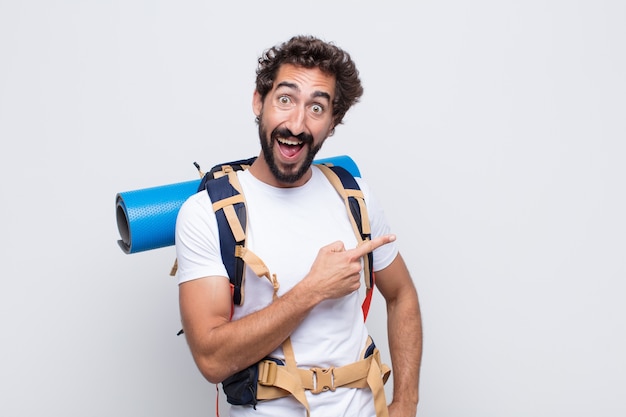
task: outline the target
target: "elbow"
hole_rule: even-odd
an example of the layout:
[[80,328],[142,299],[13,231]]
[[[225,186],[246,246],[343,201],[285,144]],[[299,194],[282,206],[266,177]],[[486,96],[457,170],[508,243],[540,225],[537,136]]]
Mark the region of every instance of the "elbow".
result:
[[230,376],[236,372],[236,370],[231,371],[225,363],[214,360],[207,358],[195,358],[196,365],[201,373],[205,379],[211,383],[216,384],[220,383]]
[[213,384],[218,384],[222,382],[222,381],[227,378],[220,375],[221,374],[211,373],[201,369],[201,372],[205,379],[209,382]]
[[210,383],[217,384],[236,372],[235,365],[233,361],[236,358],[233,358],[221,349],[219,344],[201,342],[196,338],[192,338],[190,332],[186,335],[191,354],[196,366],[204,378]]

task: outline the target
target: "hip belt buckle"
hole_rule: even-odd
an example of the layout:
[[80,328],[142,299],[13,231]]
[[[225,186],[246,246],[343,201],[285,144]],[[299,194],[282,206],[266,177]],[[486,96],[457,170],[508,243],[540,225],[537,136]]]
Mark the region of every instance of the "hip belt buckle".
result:
[[310,393],[317,394],[326,391],[335,391],[334,378],[334,366],[329,368],[311,368],[313,383],[313,388]]

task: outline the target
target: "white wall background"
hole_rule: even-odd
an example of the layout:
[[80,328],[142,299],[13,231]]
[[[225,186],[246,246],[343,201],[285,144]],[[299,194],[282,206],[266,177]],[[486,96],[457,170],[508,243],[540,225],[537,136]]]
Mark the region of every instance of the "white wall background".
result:
[[[309,33],[333,41],[351,52],[361,71],[366,93],[320,155],[350,154],[384,203],[420,293],[425,330],[420,417],[481,417],[626,416],[626,261],[626,164],[626,2],[613,0],[359,2],[321,0],[316,2],[100,1],[0,0],[0,156],[2,267],[0,298],[0,416],[214,416],[215,387],[202,379],[193,364],[184,339],[175,335],[180,327],[175,280],[167,274],[175,257],[172,247],[127,256],[118,248],[113,199],[118,192],[196,179],[193,160],[205,166],[258,153],[256,130],[250,106],[256,58],[262,50],[297,33]],[[382,346],[383,310],[379,297],[369,321]]]

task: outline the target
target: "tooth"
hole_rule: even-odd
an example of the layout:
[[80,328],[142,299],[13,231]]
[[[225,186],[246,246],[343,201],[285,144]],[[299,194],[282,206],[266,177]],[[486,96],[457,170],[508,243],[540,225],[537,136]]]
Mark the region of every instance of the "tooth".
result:
[[298,145],[302,143],[299,141],[294,141],[282,138],[279,138],[278,140],[283,143],[289,145]]

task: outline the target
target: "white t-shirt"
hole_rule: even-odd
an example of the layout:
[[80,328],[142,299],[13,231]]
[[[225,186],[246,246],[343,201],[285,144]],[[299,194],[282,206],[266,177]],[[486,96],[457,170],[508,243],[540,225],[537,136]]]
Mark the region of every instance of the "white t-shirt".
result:
[[[343,201],[321,171],[314,166],[312,178],[301,187],[287,188],[275,188],[258,180],[248,171],[238,172],[248,211],[247,247],[264,261],[271,274],[276,274],[280,286],[278,296],[288,291],[307,274],[320,248],[338,240],[342,241],[347,249],[356,247],[357,242]],[[368,335],[361,309],[364,294],[363,289],[341,298],[322,302],[314,308],[290,337],[298,367],[337,367],[360,360]],[[176,226],[177,276],[179,283],[209,276],[228,276],[221,259],[217,224],[208,193],[203,191],[190,197],[180,209]],[[315,395],[307,392],[312,417],[347,416],[375,416],[372,396],[368,389],[338,389],[334,392],[325,392]],[[265,277],[257,277],[250,268],[246,268],[243,306],[235,306],[233,321],[263,308],[272,303],[273,287]],[[232,406],[230,414],[234,417],[247,416],[263,417],[294,416],[294,408],[305,411],[294,398],[288,398],[259,402],[255,410],[250,407]],[[361,179],[357,178],[364,194],[374,237],[389,233],[389,228],[382,209],[372,197],[368,187]],[[374,272],[387,267],[397,255],[397,245],[393,242],[377,249],[374,253]],[[283,353],[280,347],[269,356],[283,359]]]

